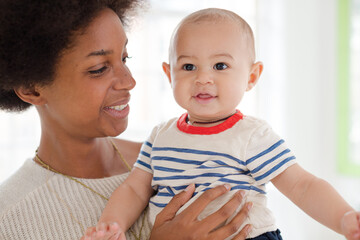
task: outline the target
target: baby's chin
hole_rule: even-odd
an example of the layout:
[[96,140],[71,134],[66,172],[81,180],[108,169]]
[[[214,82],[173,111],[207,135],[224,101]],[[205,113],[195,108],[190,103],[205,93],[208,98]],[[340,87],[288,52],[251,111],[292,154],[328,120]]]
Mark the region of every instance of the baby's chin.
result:
[[234,111],[228,112],[224,112],[218,113],[220,112],[215,113],[199,114],[192,114],[189,112],[188,111],[188,116],[191,121],[206,122],[215,121],[217,120],[226,118],[232,115],[237,111],[235,109]]

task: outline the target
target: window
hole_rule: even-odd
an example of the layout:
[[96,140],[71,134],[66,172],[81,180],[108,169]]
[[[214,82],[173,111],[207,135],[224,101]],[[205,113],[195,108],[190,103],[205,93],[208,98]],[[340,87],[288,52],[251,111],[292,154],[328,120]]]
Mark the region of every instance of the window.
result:
[[360,0],[339,0],[339,27],[338,40],[339,44],[338,63],[338,97],[339,101],[338,108],[338,162],[340,172],[353,175],[360,175],[360,69],[358,65],[360,61]]

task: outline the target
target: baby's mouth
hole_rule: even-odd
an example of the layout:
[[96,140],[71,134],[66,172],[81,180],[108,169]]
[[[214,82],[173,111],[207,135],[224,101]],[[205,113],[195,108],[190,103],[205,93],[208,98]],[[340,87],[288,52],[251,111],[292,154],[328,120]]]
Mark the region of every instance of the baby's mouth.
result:
[[196,97],[196,98],[205,99],[213,98],[215,96],[213,96],[209,94],[199,93],[201,94],[197,94]]
[[198,94],[194,96],[196,97],[194,97],[197,102],[201,104],[207,104],[211,102],[216,98],[216,96],[206,93],[200,93]]

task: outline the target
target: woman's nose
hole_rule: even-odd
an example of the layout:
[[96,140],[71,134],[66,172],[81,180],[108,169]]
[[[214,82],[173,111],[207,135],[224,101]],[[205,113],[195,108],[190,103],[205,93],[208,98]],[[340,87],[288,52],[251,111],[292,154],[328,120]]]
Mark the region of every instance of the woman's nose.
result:
[[114,70],[114,81],[113,88],[116,90],[121,90],[123,89],[130,90],[134,88],[136,84],[136,82],[127,66],[125,64],[117,69]]

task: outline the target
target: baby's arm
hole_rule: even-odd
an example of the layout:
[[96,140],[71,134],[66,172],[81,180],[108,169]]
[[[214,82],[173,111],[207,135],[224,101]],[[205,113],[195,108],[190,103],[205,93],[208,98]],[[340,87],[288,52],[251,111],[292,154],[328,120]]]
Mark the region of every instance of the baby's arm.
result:
[[360,239],[360,232],[359,213],[356,213],[352,207],[345,201],[329,183],[313,175],[306,171],[297,164],[294,164],[287,169],[272,180],[272,183],[286,196],[305,212],[313,218],[328,227],[339,233],[344,235],[349,239]]
[[86,236],[93,236],[89,239],[107,239],[106,237],[125,233],[140,215],[147,205],[153,193],[153,189],[151,187],[152,174],[138,168],[134,168],[125,181],[114,191],[103,212],[96,228],[89,228],[86,233]]
[[147,205],[149,200],[153,193],[153,190],[151,186],[152,174],[138,168],[134,168],[130,174],[124,182],[114,191],[105,208],[100,218],[99,223],[104,222],[117,222],[122,229],[127,230],[138,218]]

